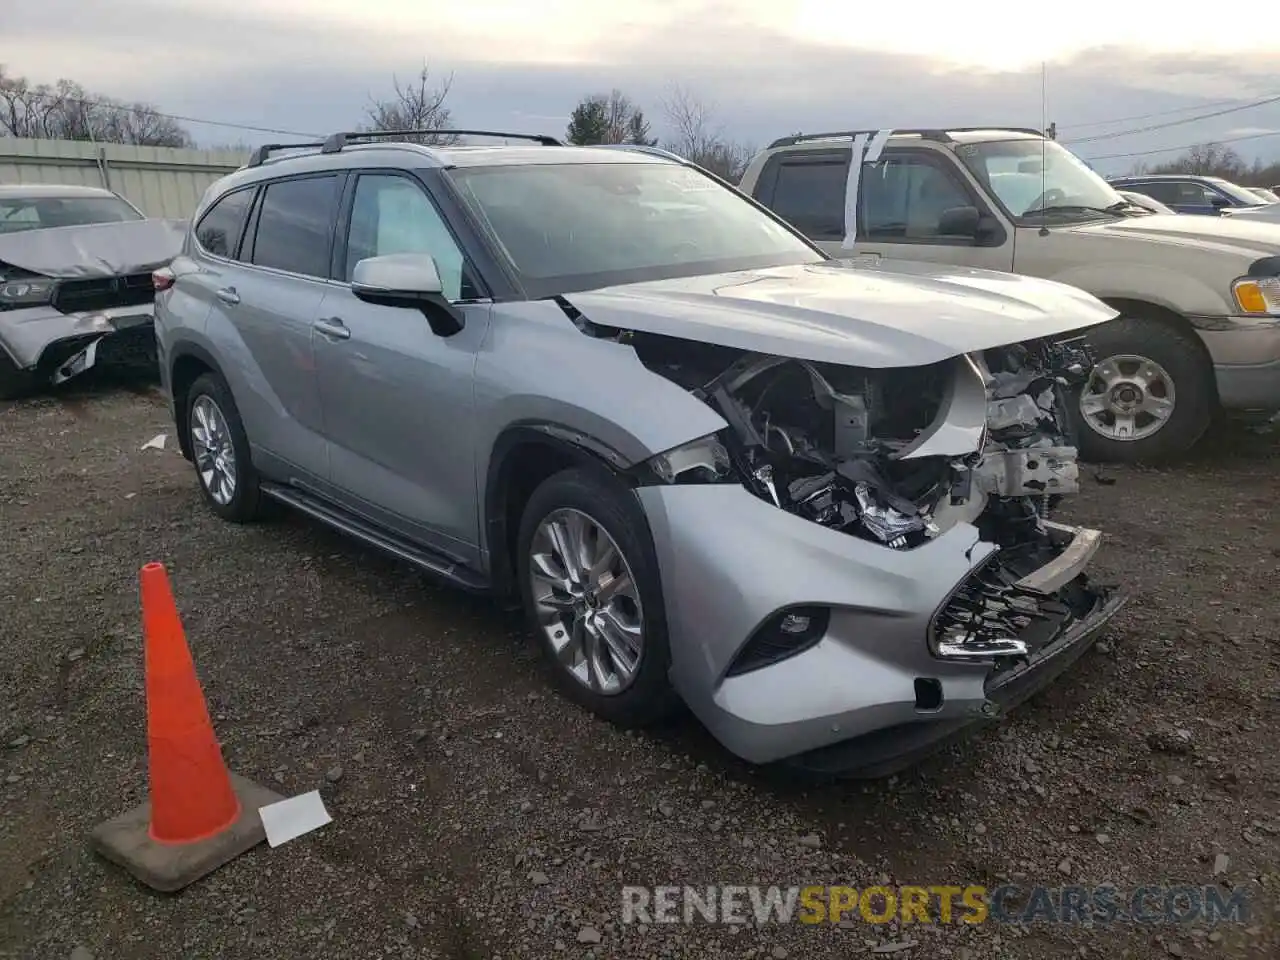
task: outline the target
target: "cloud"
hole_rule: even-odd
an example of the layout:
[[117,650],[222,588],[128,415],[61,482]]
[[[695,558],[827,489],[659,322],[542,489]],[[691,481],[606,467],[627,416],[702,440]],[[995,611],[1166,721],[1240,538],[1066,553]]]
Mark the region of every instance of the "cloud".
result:
[[[962,21],[959,14],[913,10],[909,37],[896,17],[893,36],[881,21],[864,26],[817,0],[683,0],[654,0],[613,9],[581,0],[470,0],[451,11],[419,0],[281,0],[260,8],[232,0],[219,10],[195,0],[123,0],[91,5],[79,0],[44,0],[5,20],[9,70],[43,80],[67,75],[104,94],[148,101],[177,114],[318,134],[360,123],[370,96],[388,95],[393,72],[406,80],[428,59],[437,76],[454,75],[449,104],[460,125],[559,134],[574,103],[585,94],[619,88],[644,107],[656,131],[662,133],[662,99],[678,81],[714,107],[728,134],[757,145],[794,130],[991,124],[1040,127],[1042,119],[1040,64],[1001,70],[963,30],[944,44],[943,33]],[[1048,66],[1048,119],[1058,122],[1064,141],[1197,115],[1228,99],[1258,97],[1274,91],[1274,51],[1204,52],[1188,37],[1189,52],[1114,46],[1061,52],[1063,39],[1041,48],[1025,18],[991,17],[986,23],[1019,23],[1013,36],[988,35],[986,51],[1060,52]],[[1072,145],[1083,156],[1137,153],[1223,137],[1243,127],[1280,128],[1279,105],[1144,134]],[[261,142],[263,135],[189,124],[200,140]],[[1241,142],[1242,155],[1280,153],[1280,136]],[[1098,121],[1167,113],[1152,120],[1103,124]],[[1133,159],[1109,162],[1124,170]],[[814,36],[826,22],[830,37]]]

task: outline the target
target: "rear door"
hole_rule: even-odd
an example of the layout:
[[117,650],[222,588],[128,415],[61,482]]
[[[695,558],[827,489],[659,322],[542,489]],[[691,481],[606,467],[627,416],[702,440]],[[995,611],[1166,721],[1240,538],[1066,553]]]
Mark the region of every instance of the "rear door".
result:
[[[420,180],[406,173],[383,169],[354,172],[343,204],[345,228],[335,255],[333,278],[320,307],[321,326],[315,337],[315,354],[335,495],[346,508],[400,534],[465,563],[477,562],[478,542],[473,414],[475,357],[487,333],[490,306],[463,248]],[[465,313],[465,328],[449,338],[435,335],[420,310],[365,303],[353,295],[349,284],[356,264],[362,259],[396,253],[427,253],[434,258],[444,286],[444,295]]]
[[243,261],[216,291],[214,312],[236,336],[217,345],[223,357],[234,354],[233,374],[242,381],[232,386],[259,468],[285,480],[323,490],[330,469],[312,347],[313,329],[325,291],[340,198],[346,174],[330,172],[268,181],[260,192],[240,253]]
[[[779,152],[766,165],[757,184],[756,197],[807,235],[831,256],[908,259],[1007,270],[1013,269],[1013,243],[1000,218],[957,167],[935,150],[889,147],[876,163],[864,165],[859,178],[856,245],[852,251],[844,248],[846,195],[851,149]],[[997,229],[980,239],[942,233],[942,213],[960,207],[974,207]]]

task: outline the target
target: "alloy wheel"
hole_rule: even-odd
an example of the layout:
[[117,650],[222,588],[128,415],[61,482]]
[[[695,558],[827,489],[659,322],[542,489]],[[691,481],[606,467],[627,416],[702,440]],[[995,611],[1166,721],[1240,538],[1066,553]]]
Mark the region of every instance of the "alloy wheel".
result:
[[644,650],[644,617],[638,590],[631,568],[617,544],[600,523],[578,509],[562,508],[549,513],[537,526],[530,545],[529,577],[535,616],[560,665],[580,683],[597,694],[616,695],[627,689],[637,676]]
[[235,496],[237,485],[236,459],[231,436],[225,416],[213,398],[203,393],[193,402],[190,416],[192,449],[196,468],[202,484],[212,499],[221,506],[227,506]]
[[1161,430],[1172,416],[1176,401],[1176,393],[1173,379],[1163,366],[1148,358],[1137,355],[1119,354],[1104,359],[1093,368],[1088,382],[1080,393],[1079,408],[1086,424],[1096,433],[1111,440],[1131,442],[1146,439]]

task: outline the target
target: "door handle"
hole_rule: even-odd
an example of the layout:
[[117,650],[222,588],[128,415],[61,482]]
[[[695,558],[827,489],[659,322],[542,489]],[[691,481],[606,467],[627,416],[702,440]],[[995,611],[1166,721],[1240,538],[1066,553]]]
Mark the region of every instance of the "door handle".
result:
[[312,328],[332,340],[345,340],[350,339],[351,333],[340,318],[333,317],[315,320]]
[[240,303],[240,296],[233,287],[222,288],[217,290],[215,295],[221,301],[229,305],[234,305]]

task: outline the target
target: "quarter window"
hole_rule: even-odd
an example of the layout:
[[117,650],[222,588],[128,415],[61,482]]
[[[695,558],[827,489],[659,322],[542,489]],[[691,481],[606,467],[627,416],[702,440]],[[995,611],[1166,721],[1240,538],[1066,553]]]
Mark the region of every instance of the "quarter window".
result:
[[201,247],[210,254],[230,258],[235,256],[241,233],[254,193],[253,188],[237,190],[217,200],[201,220],[196,231],[196,238]]
[[252,264],[325,279],[329,275],[332,230],[338,203],[339,178],[335,175],[277,181],[267,185],[258,218],[250,255]]

